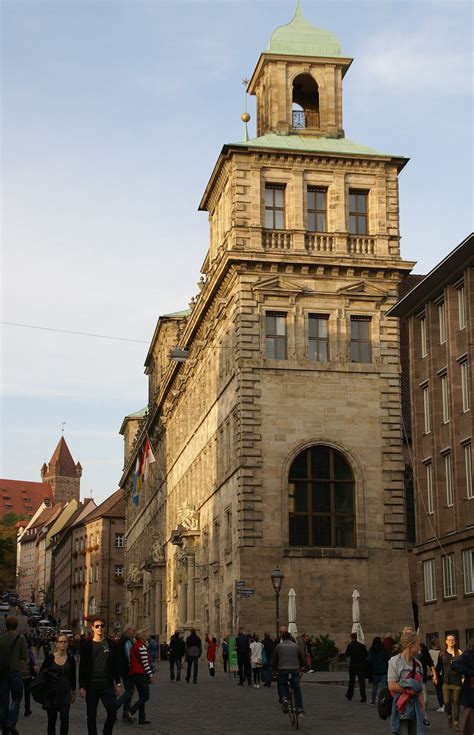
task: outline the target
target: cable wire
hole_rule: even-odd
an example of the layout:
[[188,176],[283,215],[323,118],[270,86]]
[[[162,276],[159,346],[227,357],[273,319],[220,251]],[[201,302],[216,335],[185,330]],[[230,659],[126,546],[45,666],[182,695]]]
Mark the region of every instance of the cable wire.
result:
[[120,341],[124,341],[145,344],[149,344],[149,341],[114,336],[77,331],[60,329],[34,325],[10,322],[8,321],[0,321],[0,324],[24,328],[31,329],[54,332],[76,335]]

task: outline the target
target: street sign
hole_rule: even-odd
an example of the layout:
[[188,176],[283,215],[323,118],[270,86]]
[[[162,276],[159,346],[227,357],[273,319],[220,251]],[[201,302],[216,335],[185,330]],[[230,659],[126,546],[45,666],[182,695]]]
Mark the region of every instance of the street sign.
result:
[[251,589],[241,588],[238,590],[238,594],[242,596],[250,596],[254,594],[254,589]]
[[236,588],[243,587],[244,587],[245,583],[245,580],[236,580],[235,583]]

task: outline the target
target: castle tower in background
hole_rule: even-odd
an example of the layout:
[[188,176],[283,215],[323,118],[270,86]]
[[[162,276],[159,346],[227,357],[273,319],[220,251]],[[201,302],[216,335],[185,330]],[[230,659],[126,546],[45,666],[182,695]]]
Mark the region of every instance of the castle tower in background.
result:
[[80,479],[82,475],[82,467],[79,462],[75,463],[73,459],[67,444],[62,435],[57,445],[48,464],[44,463],[41,469],[41,477],[43,483],[49,483],[53,492],[55,503],[59,502],[63,503],[75,499],[79,502],[80,496]]

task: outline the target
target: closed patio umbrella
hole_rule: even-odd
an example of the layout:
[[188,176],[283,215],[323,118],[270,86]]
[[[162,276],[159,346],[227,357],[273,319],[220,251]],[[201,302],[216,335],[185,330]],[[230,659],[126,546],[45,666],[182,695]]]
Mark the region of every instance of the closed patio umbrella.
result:
[[296,623],[296,595],[295,591],[292,587],[288,594],[288,630],[290,634],[294,637],[296,636],[298,631]]
[[353,603],[352,604],[352,613],[353,623],[351,632],[357,634],[357,640],[363,644],[365,640],[360,620],[360,606],[359,602],[360,594],[357,589],[354,589],[352,596]]

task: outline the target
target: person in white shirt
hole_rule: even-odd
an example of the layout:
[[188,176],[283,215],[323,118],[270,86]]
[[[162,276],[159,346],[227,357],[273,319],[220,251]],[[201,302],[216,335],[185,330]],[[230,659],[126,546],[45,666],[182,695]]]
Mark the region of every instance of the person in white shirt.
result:
[[258,635],[254,635],[253,640],[250,645],[251,660],[251,664],[253,676],[254,684],[254,688],[260,688],[261,677],[261,673],[263,666],[263,661],[262,657],[263,645],[259,640]]

